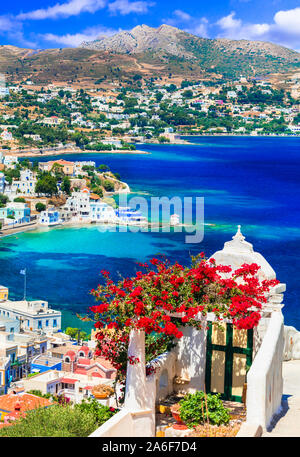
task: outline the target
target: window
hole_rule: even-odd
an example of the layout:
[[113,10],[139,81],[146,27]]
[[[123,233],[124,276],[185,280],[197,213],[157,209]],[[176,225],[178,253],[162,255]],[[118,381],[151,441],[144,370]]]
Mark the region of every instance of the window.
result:
[[57,327],[57,321],[55,318],[53,321],[53,327]]
[[38,329],[41,329],[42,327],[42,322],[40,319],[38,322]]
[[50,326],[49,325],[49,320],[46,320],[46,327]]

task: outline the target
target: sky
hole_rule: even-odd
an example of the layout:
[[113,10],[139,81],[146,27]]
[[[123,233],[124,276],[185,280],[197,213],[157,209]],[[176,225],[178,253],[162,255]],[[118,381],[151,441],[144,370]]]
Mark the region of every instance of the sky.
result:
[[143,24],[153,27],[157,27],[163,24],[171,25],[204,38],[219,38],[244,39],[270,41],[296,50],[300,52],[300,0],[153,0],[27,0],[27,2],[16,0],[12,3],[2,1],[0,7],[0,45],[8,44],[20,47],[37,49],[46,48],[74,47],[78,46],[84,41],[91,41],[100,36],[109,36],[123,30],[129,30],[138,25]]

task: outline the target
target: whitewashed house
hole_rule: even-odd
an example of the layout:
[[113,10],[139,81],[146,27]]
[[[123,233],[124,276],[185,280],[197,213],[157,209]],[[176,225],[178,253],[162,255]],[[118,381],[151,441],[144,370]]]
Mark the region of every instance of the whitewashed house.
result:
[[8,168],[15,168],[16,164],[18,164],[18,157],[10,155],[5,155],[3,159],[3,164]]
[[59,211],[54,208],[50,208],[46,210],[41,212],[38,220],[40,225],[45,226],[53,226],[61,224],[62,222],[60,218],[60,214]]
[[0,193],[4,193],[5,185],[5,176],[1,171],[0,173]]
[[89,189],[85,188],[79,192],[73,192],[71,196],[67,200],[65,204],[61,209],[61,219],[66,220],[90,221],[90,193]]
[[20,179],[12,182],[11,186],[8,187],[7,192],[14,194],[27,195],[35,195],[35,186],[37,181],[32,171],[28,169],[24,169],[26,170],[21,170],[20,175]]
[[115,223],[118,221],[118,217],[116,215],[114,208],[104,202],[99,201],[95,201],[90,203],[90,215],[91,221],[95,222],[104,223]]
[[42,300],[34,301],[23,300],[17,301],[5,300],[0,300],[0,317],[7,317],[19,320],[23,330],[37,331],[50,332],[61,330],[61,312],[50,308],[49,309],[48,302]]

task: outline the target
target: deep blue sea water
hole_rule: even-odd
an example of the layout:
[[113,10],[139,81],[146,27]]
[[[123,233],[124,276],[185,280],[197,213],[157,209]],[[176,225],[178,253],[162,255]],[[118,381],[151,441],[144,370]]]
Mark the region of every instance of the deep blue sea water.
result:
[[[65,160],[93,160],[99,165],[103,163],[109,165],[112,171],[120,173],[122,179],[127,182],[135,194],[149,198],[153,196],[205,197],[205,222],[216,225],[205,227],[204,240],[199,244],[185,244],[185,233],[136,233],[102,232],[95,226],[75,228],[58,227],[50,230],[23,233],[1,239],[0,250],[0,283],[9,286],[12,298],[21,298],[23,294],[23,277],[19,273],[21,269],[28,268],[28,297],[48,300],[50,305],[63,311],[63,325],[84,326],[76,318],[74,312],[85,313],[94,300],[87,292],[98,284],[100,269],[110,270],[115,278],[120,274],[128,276],[138,269],[136,261],[144,261],[159,253],[163,253],[173,260],[188,264],[190,255],[204,250],[209,257],[236,233],[236,225],[241,224],[246,239],[254,245],[254,249],[264,255],[275,270],[280,281],[287,283],[284,313],[286,324],[300,328],[300,306],[298,280],[300,262],[300,138],[204,137],[193,137],[191,145],[141,145],[141,149],[152,153],[148,155],[99,154],[64,155]],[[50,160],[45,156],[40,160]]]

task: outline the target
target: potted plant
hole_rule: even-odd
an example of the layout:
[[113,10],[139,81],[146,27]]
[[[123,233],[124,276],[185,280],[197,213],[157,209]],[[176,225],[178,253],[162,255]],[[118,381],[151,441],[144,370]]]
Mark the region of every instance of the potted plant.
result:
[[230,415],[229,410],[225,408],[220,398],[220,394],[207,394],[202,391],[198,391],[193,394],[187,394],[179,403],[179,409],[178,413],[182,422],[190,428],[195,427],[200,424],[207,423],[214,425],[228,424],[230,420]]
[[92,393],[96,399],[103,399],[107,398],[113,394],[114,392],[113,388],[109,386],[103,385],[98,385],[93,388]]
[[173,417],[176,421],[179,424],[183,424],[183,423],[180,416],[180,404],[178,403],[176,404],[174,404],[170,409],[171,412]]

